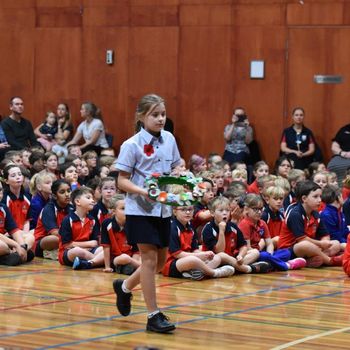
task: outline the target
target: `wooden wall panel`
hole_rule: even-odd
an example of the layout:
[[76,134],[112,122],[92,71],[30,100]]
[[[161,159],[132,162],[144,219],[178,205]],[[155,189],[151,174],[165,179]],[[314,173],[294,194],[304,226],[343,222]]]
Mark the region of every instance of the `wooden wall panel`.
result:
[[55,109],[57,105],[60,101],[67,102],[70,106],[73,117],[77,115],[79,110],[81,79],[84,73],[82,69],[82,51],[81,42],[82,36],[81,29],[77,28],[46,28],[36,30],[35,61],[34,70],[35,76],[34,87],[35,103],[36,107],[32,117],[36,125],[43,120],[44,114],[48,109]]
[[229,5],[206,6],[194,5],[183,6],[180,9],[180,22],[181,26],[210,26],[231,25],[231,15],[232,7]]
[[117,26],[129,26],[129,14],[130,10],[128,5],[123,2],[118,3],[112,6],[99,7],[95,7],[91,6],[83,7],[83,22],[85,27],[92,26],[110,27]]
[[34,79],[34,49],[35,35],[34,30],[29,28],[23,29],[15,29],[7,28],[6,31],[0,29],[0,65],[1,69],[0,90],[0,115],[8,115],[9,111],[9,100],[11,96],[20,95],[26,100],[26,115],[30,115],[34,109],[33,93]]
[[178,59],[179,31],[177,27],[132,27],[130,31],[129,61],[128,66],[129,72],[128,76],[129,82],[129,110],[132,113],[127,117],[131,127],[133,123],[133,117],[137,101],[144,95],[151,92],[156,93],[163,97],[167,100],[167,108],[169,116],[173,116],[177,114],[177,103],[176,98],[178,74]]
[[37,9],[36,24],[37,27],[82,27],[82,9],[77,6],[75,7],[67,7],[61,8],[45,7]]
[[[284,86],[285,80],[285,52],[284,47],[286,43],[286,31],[284,27],[238,27],[235,39],[232,45],[236,59],[235,69],[233,75],[235,77],[233,105],[237,106],[241,106],[245,107],[251,123],[254,128],[255,138],[258,142],[260,146],[263,159],[272,165],[278,154],[281,134],[283,127]],[[257,79],[250,79],[249,75],[250,69],[250,61],[260,59],[265,61],[265,78],[261,80]]]
[[179,107],[176,123],[176,131],[183,157],[187,159],[193,152],[205,155],[212,151],[222,153],[224,148],[223,135],[223,128],[230,118],[232,106],[233,87],[235,83],[232,69],[233,59],[231,55],[231,27],[182,27],[179,57],[179,87],[178,91]]
[[[300,105],[306,108],[306,117],[305,122],[313,131],[324,152],[327,159],[331,156],[330,147],[331,140],[339,128],[349,122],[349,115],[348,111],[349,103],[348,92],[350,88],[348,60],[350,53],[350,29],[322,28],[316,28],[312,29],[291,29],[289,34],[290,42],[288,70],[289,76],[293,75],[293,79],[289,78],[288,87],[288,103],[289,109],[296,105]],[[342,75],[345,81],[341,84],[315,84],[312,77],[316,74],[331,74]],[[329,51],[338,53],[335,55],[327,55]]]
[[329,1],[326,3],[310,3],[306,0],[303,6],[298,2],[287,4],[287,21],[288,25],[339,25],[343,24],[343,17],[344,3],[337,1]]
[[21,9],[13,8],[0,8],[0,25],[1,31],[5,31],[9,28],[34,28],[36,21],[36,14],[34,8],[19,8]]
[[80,7],[82,5],[83,1],[84,0],[58,0],[60,1],[54,0],[35,0],[36,6],[38,8],[42,7],[47,8],[47,7],[60,8]]
[[151,6],[131,6],[130,22],[131,26],[178,26],[178,6],[159,6],[155,7]]
[[[81,86],[81,99],[79,103],[86,100],[93,101],[101,108],[104,122],[108,133],[113,133],[116,147],[125,139],[130,136],[130,132],[127,121],[133,118],[127,112],[128,93],[129,89],[128,82],[128,51],[129,33],[128,28],[112,28],[90,27],[84,29],[83,51],[82,58],[82,70],[80,78]],[[106,49],[110,49],[114,50],[115,61],[113,65],[106,65],[105,58]],[[77,122],[81,121],[80,114],[77,118]]]

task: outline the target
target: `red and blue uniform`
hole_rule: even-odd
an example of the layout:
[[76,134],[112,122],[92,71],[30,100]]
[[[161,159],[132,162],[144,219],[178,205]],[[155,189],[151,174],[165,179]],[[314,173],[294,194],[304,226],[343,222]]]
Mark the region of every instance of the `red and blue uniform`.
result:
[[110,214],[108,210],[101,200],[95,204],[93,208],[90,212],[90,216],[91,215],[99,222],[100,226],[104,220],[110,217]]
[[38,219],[37,225],[34,232],[35,241],[32,250],[36,253],[36,247],[40,242],[40,240],[46,236],[51,234],[53,230],[58,230],[63,220],[73,209],[71,205],[61,208],[55,200],[50,200],[46,205],[41,212]]
[[59,261],[63,266],[65,263],[63,257],[65,251],[67,246],[72,242],[84,242],[94,240],[98,241],[99,230],[99,226],[97,222],[94,218],[89,215],[85,217],[83,221],[80,218],[75,212],[71,212],[70,214],[63,219],[62,224],[59,230],[60,239],[59,240],[59,252],[58,257]]
[[[225,230],[225,248],[224,252],[231,256],[237,256],[241,247],[247,245],[247,244],[240,229],[237,225],[232,222],[227,222]],[[211,251],[216,252],[215,247],[217,243],[219,235],[219,228],[216,224],[214,220],[207,223],[203,229],[203,242],[202,251]]]
[[[162,272],[164,276],[171,276],[171,265],[175,263],[177,259],[176,257],[179,253],[184,252],[193,252],[199,248],[197,236],[190,224],[188,224],[185,226],[180,223],[175,217],[171,224],[171,229],[167,260],[163,269]],[[178,277],[177,275],[172,277]]]
[[1,203],[0,204],[0,233],[3,234],[7,233],[11,235],[19,230],[9,210],[5,204]]
[[19,229],[23,229],[25,222],[30,219],[29,213],[30,205],[30,196],[23,191],[22,189],[18,198],[11,191],[5,192],[2,201],[8,208],[11,213],[13,218]]
[[301,203],[296,203],[288,212],[283,223],[279,240],[278,244],[278,248],[290,248],[298,242],[302,240],[307,237],[317,240],[319,240],[323,237],[329,235],[326,228],[317,211],[312,211],[309,218],[307,216],[305,210]]
[[108,218],[103,221],[101,228],[101,245],[105,247],[110,247],[111,254],[111,263],[115,257],[119,256],[122,254],[126,254],[132,256],[135,251],[132,246],[128,244],[125,232],[119,225],[114,217],[112,218]]
[[281,230],[284,217],[282,212],[280,211],[274,211],[268,206],[266,206],[263,211],[261,218],[267,225],[269,230],[270,236],[272,238],[280,235]]
[[246,240],[250,240],[250,244],[251,248],[260,250],[259,245],[260,240],[262,239],[266,239],[271,238],[267,224],[263,220],[259,219],[256,224],[252,222],[249,218],[244,218],[240,221],[239,226],[239,228],[242,232]]

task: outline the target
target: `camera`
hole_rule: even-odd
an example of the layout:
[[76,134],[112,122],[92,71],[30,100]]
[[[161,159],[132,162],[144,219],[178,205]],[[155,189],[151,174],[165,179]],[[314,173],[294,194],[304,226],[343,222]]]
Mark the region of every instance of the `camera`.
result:
[[237,118],[238,118],[237,122],[241,123],[245,121],[247,119],[247,115],[243,114],[242,115],[238,115]]

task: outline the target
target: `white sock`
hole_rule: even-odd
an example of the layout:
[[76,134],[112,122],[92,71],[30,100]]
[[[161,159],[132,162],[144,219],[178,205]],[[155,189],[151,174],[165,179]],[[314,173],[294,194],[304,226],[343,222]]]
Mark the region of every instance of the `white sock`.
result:
[[125,279],[121,287],[124,293],[131,293],[131,289],[130,291],[126,286],[126,281]]
[[248,273],[251,273],[252,271],[252,270],[251,266],[247,265],[249,269]]
[[160,310],[156,310],[148,314],[148,319],[152,318],[152,317],[160,312]]

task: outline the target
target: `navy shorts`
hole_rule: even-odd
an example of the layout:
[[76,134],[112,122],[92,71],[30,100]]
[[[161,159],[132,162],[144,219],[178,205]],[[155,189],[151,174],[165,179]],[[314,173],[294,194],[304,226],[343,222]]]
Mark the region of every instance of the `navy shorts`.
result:
[[177,269],[176,264],[177,260],[175,260],[171,262],[169,269],[169,277],[180,278],[182,278],[182,273]]
[[142,216],[126,215],[125,231],[129,245],[144,244],[149,244],[157,246],[159,248],[164,248],[169,246],[169,241],[171,225],[171,217],[165,218],[149,216]]
[[[73,266],[73,261],[70,261],[68,257],[68,253],[69,249],[66,249],[63,254],[63,259],[64,265],[71,266]],[[95,252],[98,248],[99,247],[95,247],[88,250],[90,251],[90,252],[94,254]]]

